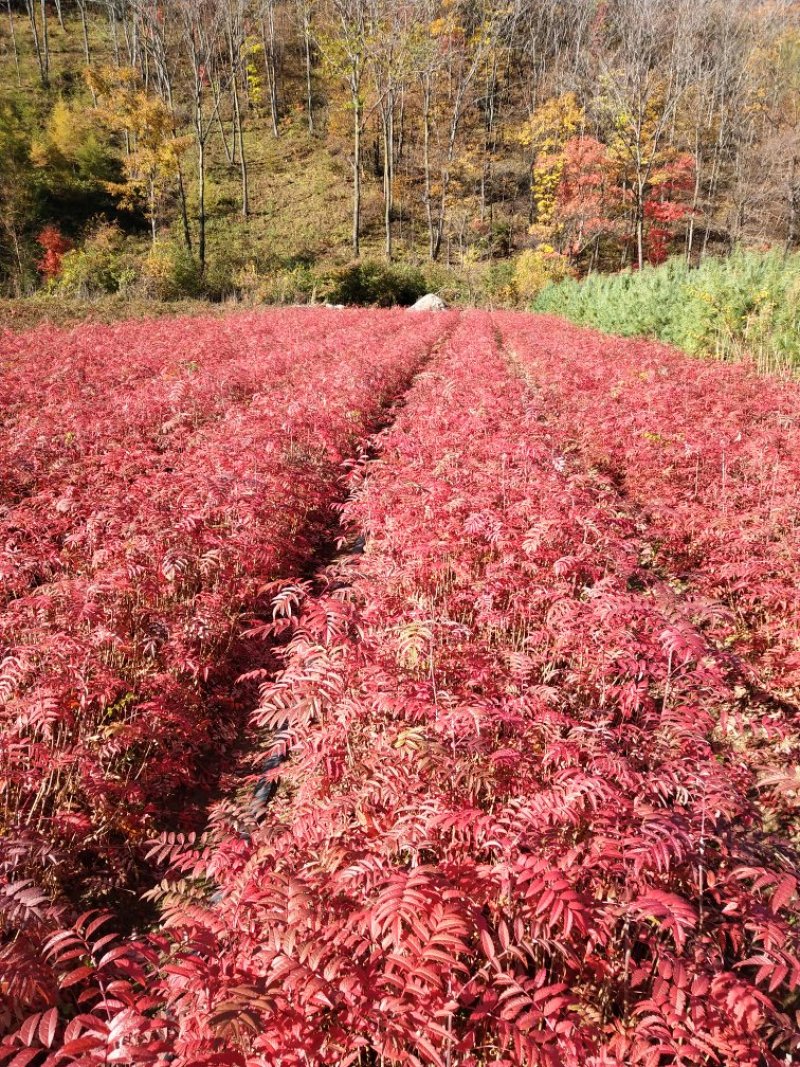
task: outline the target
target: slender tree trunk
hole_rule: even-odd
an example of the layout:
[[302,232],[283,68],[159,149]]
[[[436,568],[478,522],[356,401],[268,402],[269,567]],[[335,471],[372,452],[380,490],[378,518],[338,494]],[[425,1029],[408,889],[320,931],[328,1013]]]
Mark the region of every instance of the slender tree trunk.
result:
[[798,209],[800,205],[800,187],[797,182],[798,158],[793,156],[789,181],[788,205],[789,209],[786,239],[784,249],[784,257],[788,256],[795,242],[798,222]]
[[157,235],[156,206],[156,196],[155,181],[151,179],[149,186],[149,208],[151,231],[151,244],[155,248]]
[[204,275],[206,263],[206,225],[205,192],[206,167],[205,152],[205,138],[201,135],[198,140],[198,251],[200,274]]
[[687,264],[691,264],[695,232],[696,213],[698,208],[701,184],[700,147],[699,130],[695,129],[695,177],[692,202],[687,228],[686,249],[686,258]]
[[140,68],[145,95],[149,95],[150,89],[150,70],[151,60],[149,48],[145,47],[141,51],[141,64]]
[[401,84],[400,91],[400,99],[398,121],[397,125],[398,129],[395,152],[395,162],[398,167],[402,164],[405,144],[405,116],[406,104],[405,87]]
[[384,201],[385,253],[387,261],[391,261],[393,257],[392,225],[393,205],[394,170],[394,95],[390,92],[387,97],[382,116],[384,151],[383,167]]
[[634,219],[637,260],[639,270],[643,269],[644,261],[644,191],[641,176],[637,177],[635,211],[635,215]]
[[441,170],[441,191],[439,199],[438,217],[436,221],[436,235],[431,258],[436,261],[440,255],[445,226],[449,188],[451,177],[451,168],[454,157],[456,141],[461,114],[459,100],[454,107],[451,119],[447,151],[444,164]]
[[313,82],[312,78],[313,68],[313,59],[310,21],[304,12],[304,47],[306,94],[307,121],[309,134],[313,136],[315,129],[315,121],[313,101]]
[[[186,249],[191,253],[193,249],[189,219],[185,184],[182,165],[179,157],[177,163],[178,188],[182,227]],[[161,82],[162,91],[169,108],[172,120],[172,133],[173,139],[177,139],[177,130],[175,124],[175,113],[171,79],[168,68],[161,55],[162,62],[157,64],[157,72]]]
[[498,79],[496,58],[492,65],[490,74],[487,80],[487,93],[484,154],[481,178],[481,193],[482,215],[488,214],[489,226],[489,255],[490,261],[494,256],[494,243],[493,239],[494,221],[494,208],[492,200],[493,172],[493,161],[496,148],[495,122],[498,105]]
[[42,34],[42,47],[44,67],[46,82],[49,85],[50,67],[49,35],[46,0],[41,0]]
[[206,263],[206,216],[205,197],[206,175],[206,139],[208,131],[205,127],[202,103],[202,82],[199,72],[196,76],[195,93],[195,126],[198,154],[198,252],[200,275],[204,276]]
[[436,222],[435,242],[431,259],[435,261],[440,257],[444,233],[447,203],[447,197],[449,190],[450,177],[449,168],[442,171],[441,180],[441,193],[439,198],[438,215]]
[[180,162],[178,162],[178,187],[181,212],[182,227],[185,245],[190,254],[193,250],[193,247],[189,222],[188,210],[185,185],[183,175],[183,171]]
[[240,104],[238,87],[237,70],[237,63],[232,31],[229,35],[229,49],[232,77],[231,84],[234,124],[234,153],[236,149],[236,142],[238,136],[238,153],[242,192],[242,204],[241,209],[244,219],[249,217],[249,204],[248,171],[243,136],[243,121]]
[[118,70],[121,66],[121,60],[119,47],[118,30],[117,25],[116,10],[113,3],[109,3],[107,8],[109,23],[111,29],[115,63]]
[[65,28],[63,18],[63,14],[62,9],[61,0],[54,0],[58,21],[61,28],[63,31]]
[[128,67],[136,68],[138,59],[138,29],[135,11],[132,12],[131,17],[130,29],[125,17],[125,9],[123,8],[122,26],[125,39],[126,49],[128,60]]
[[[632,230],[628,228],[628,219],[626,218],[625,238],[621,242],[619,265],[620,271],[626,267],[628,260],[630,248],[630,241],[629,239],[632,234]],[[623,179],[621,191],[621,200],[624,204],[628,187],[627,181]],[[632,218],[629,225],[633,226]]]
[[240,119],[239,132],[239,147],[240,171],[242,190],[242,214],[244,218],[248,218],[250,213],[249,196],[249,181],[248,168],[243,137],[243,129]]
[[91,54],[88,30],[88,25],[86,11],[86,0],[80,0],[78,5],[80,13],[82,29],[82,35],[84,50],[84,56],[87,67],[91,65]]
[[312,75],[312,50],[310,21],[307,11],[303,11],[303,23],[305,66],[307,118],[309,134],[313,136],[314,132],[313,94]]
[[594,240],[594,244],[590,266],[590,272],[593,272],[597,270],[599,261],[600,235],[598,234]]
[[429,259],[434,260],[435,238],[432,205],[431,173],[430,150],[430,120],[431,92],[430,79],[426,78],[423,86],[422,103],[423,135],[423,199],[425,207],[428,228],[429,246]]
[[30,21],[35,53],[39,69],[41,82],[44,87],[48,87],[48,74],[45,64],[41,44],[35,8],[34,4],[34,0],[26,0],[26,6]]
[[211,120],[216,122],[219,132],[228,166],[233,166],[236,161],[236,152],[237,136],[234,122],[232,133],[232,147],[229,147],[221,112],[221,101],[222,91],[213,79],[208,79],[211,89],[214,102],[214,111]]
[[280,121],[278,86],[278,67],[276,38],[274,14],[274,4],[270,2],[268,14],[268,24],[270,39],[270,66],[271,70],[270,87],[273,130],[276,138],[279,134],[279,119]]
[[694,143],[694,188],[691,199],[691,209],[689,213],[689,221],[686,232],[686,263],[691,265],[691,255],[694,249],[694,225],[700,202],[700,175],[701,171],[700,160],[700,132],[695,130]]
[[362,145],[362,108],[359,91],[353,93],[354,124],[353,133],[354,137],[353,178],[353,208],[352,231],[352,249],[354,257],[358,258],[360,254],[361,187]]
[[231,167],[236,163],[236,156],[237,136],[235,124],[233,130],[232,147],[229,146],[225,129],[222,119],[220,106],[215,106],[215,119],[222,143],[227,164]]
[[[716,193],[720,163],[721,146],[717,142],[715,149],[708,191],[708,200],[713,204]],[[706,222],[700,254],[701,261],[706,256],[711,233],[711,217],[709,212],[706,212]]]
[[271,118],[273,133],[276,139],[279,135],[279,119],[276,48],[275,35],[274,10],[273,2],[267,4],[267,12],[266,23],[262,12],[261,24],[262,36],[265,55],[265,67],[267,75]]
[[15,290],[17,295],[21,294],[24,275],[24,270],[19,241],[19,237],[12,210],[3,225],[10,238],[13,246],[17,268],[17,274],[18,280],[15,284]]
[[12,44],[17,82],[18,88],[22,85],[20,72],[19,57],[14,21],[11,6],[11,0],[7,0],[7,8],[9,27]]

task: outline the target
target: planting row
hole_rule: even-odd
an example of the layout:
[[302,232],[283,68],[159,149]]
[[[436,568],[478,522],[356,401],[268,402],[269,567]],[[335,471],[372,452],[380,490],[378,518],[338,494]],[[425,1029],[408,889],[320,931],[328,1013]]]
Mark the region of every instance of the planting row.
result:
[[49,1008],[58,998],[51,967],[41,958],[45,936],[69,917],[69,903],[127,899],[122,891],[136,888],[145,840],[162,826],[184,826],[215,782],[222,754],[242,724],[234,682],[253,654],[241,630],[274,581],[303,573],[335,520],[342,461],[356,454],[388,403],[404,389],[444,326],[425,317],[398,334],[399,316],[285,314],[90,330],[65,341],[62,370],[53,331],[36,332],[7,360],[0,451],[11,472],[0,505],[0,897],[0,1029],[33,1008]]
[[218,805],[205,838],[162,838],[152,856],[166,868],[159,896],[164,923],[160,936],[119,945],[90,917],[52,940],[48,952],[61,977],[63,1014],[35,1016],[7,1047],[10,1056],[53,1047],[47,1062],[293,1065],[354,1063],[584,1065],[732,1064],[777,1067],[797,1056],[798,937],[797,870],[783,841],[765,838],[752,769],[717,726],[738,707],[742,666],[695,623],[696,605],[646,563],[647,533],[613,485],[564,448],[541,398],[509,370],[488,315],[465,317],[428,371],[417,379],[396,422],[380,439],[380,455],[363,467],[344,520],[360,548],[327,570],[323,589],[299,582],[283,587],[259,633],[284,640],[282,671],[263,685],[251,728],[262,741],[248,789]]
[[716,644],[736,652],[744,664],[737,715],[726,720],[725,729],[757,772],[761,789],[770,795],[770,827],[778,823],[800,845],[797,820],[800,791],[800,527],[800,392],[795,385],[757,376],[745,367],[700,363],[659,345],[610,339],[551,320],[543,320],[533,331],[525,317],[509,315],[499,317],[501,329],[520,366],[532,376],[552,429],[566,450],[578,449],[582,458],[621,492],[647,525],[646,562],[654,571],[666,573],[695,600],[696,610]]

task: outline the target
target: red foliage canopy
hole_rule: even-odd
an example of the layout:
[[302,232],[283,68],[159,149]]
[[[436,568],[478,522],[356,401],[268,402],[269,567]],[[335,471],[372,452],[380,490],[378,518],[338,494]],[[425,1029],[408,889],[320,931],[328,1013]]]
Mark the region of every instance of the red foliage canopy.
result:
[[43,276],[49,279],[57,277],[61,274],[63,256],[73,247],[72,241],[63,236],[55,225],[47,224],[36,239],[43,251],[43,256],[37,263],[37,268]]

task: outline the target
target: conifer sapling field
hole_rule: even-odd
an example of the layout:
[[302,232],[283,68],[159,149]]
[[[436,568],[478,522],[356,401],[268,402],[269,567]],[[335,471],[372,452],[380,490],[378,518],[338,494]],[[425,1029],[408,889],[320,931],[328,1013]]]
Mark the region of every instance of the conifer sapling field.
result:
[[800,391],[741,367],[702,364],[655,343],[612,339],[552,319],[509,313],[293,310],[29,333],[3,339],[0,432],[0,710],[0,1062],[9,1065],[367,1065],[600,1067],[704,1064],[778,1067],[800,1059],[800,936],[798,924]]

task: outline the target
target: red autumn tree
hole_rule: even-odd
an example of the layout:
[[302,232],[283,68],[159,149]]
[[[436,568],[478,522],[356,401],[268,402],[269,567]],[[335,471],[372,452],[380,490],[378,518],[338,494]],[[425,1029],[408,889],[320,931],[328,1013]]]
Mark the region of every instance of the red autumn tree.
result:
[[647,261],[655,266],[662,263],[668,258],[670,241],[674,238],[677,225],[686,219],[691,209],[688,195],[693,187],[695,174],[695,160],[687,153],[678,156],[667,163],[653,175],[648,195],[644,204],[645,228],[645,247]]
[[61,233],[55,225],[47,224],[36,239],[43,251],[43,255],[37,263],[37,268],[46,280],[60,276],[63,257],[73,246],[72,242]]
[[582,136],[572,138],[564,145],[562,174],[557,194],[557,214],[564,250],[574,260],[599,237],[613,232],[615,207],[621,198],[615,165],[606,146],[594,138]]

